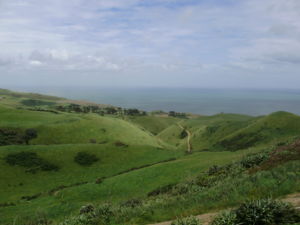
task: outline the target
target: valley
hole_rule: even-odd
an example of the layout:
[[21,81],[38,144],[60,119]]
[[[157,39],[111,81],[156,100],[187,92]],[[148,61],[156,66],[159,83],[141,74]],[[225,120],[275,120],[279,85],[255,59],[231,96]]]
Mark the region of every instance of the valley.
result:
[[[300,116],[287,112],[275,112],[268,115],[256,117],[245,115],[223,113],[210,116],[165,112],[147,112],[136,109],[125,109],[115,106],[97,104],[31,93],[20,93],[0,88],[0,225],[39,224],[35,221],[43,219],[54,224],[74,224],[66,221],[79,217],[78,212],[83,206],[108,207],[112,218],[105,224],[146,224],[172,220],[180,216],[196,215],[235,206],[250,198],[257,199],[264,197],[272,197],[276,198],[300,191],[299,171],[300,167]],[[104,224],[98,221],[94,224]]]

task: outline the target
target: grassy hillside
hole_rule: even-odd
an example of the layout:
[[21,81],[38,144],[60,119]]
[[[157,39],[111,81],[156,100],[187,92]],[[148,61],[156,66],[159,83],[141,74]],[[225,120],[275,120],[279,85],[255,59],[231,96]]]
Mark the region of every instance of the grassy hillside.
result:
[[[100,145],[94,144],[78,144],[74,145],[70,145],[30,146],[6,146],[0,148],[0,155],[1,161],[0,168],[0,178],[7,182],[1,182],[0,187],[2,191],[0,194],[0,198],[3,202],[12,201],[19,201],[22,196],[30,196],[42,192],[46,192],[61,185],[68,185],[80,182],[95,182],[97,178],[105,177],[109,177],[132,168],[139,167],[148,164],[150,164],[177,157],[181,154],[171,151],[158,149],[153,147],[140,145],[141,146],[119,147],[109,144]],[[26,168],[21,166],[11,166],[5,162],[4,158],[8,153],[24,152],[35,152],[42,158],[58,166],[59,171],[39,171],[35,173],[26,172]],[[74,159],[77,153],[82,151],[94,154],[99,158],[99,161],[90,166],[83,166],[76,163]]]
[[181,119],[179,118],[163,116],[155,115],[147,115],[149,116],[131,117],[133,116],[126,118],[130,121],[134,123],[139,125],[150,132],[155,135],[159,134],[161,132],[172,125],[180,121]]
[[[30,215],[34,216],[39,207],[43,205],[43,210],[52,217],[61,218],[67,214],[77,211],[80,206],[89,203],[99,203],[110,202],[119,203],[134,198],[146,198],[148,193],[159,187],[180,182],[188,177],[192,177],[207,169],[213,165],[223,165],[238,159],[245,155],[244,151],[232,153],[228,152],[216,153],[205,152],[181,157],[176,160],[168,162],[164,162],[151,166],[116,176],[113,175],[131,168],[153,163],[181,155],[172,151],[152,149],[145,149],[145,147],[141,146],[131,150],[117,149],[113,151],[107,145],[106,149],[96,149],[92,144],[84,149],[83,146],[67,146],[62,146],[42,148],[35,146],[40,155],[62,167],[58,172],[40,172],[36,174],[28,174],[24,172],[24,168],[12,168],[5,164],[1,166],[1,171],[9,171],[9,173],[2,173],[1,178],[9,182],[2,184],[3,196],[0,197],[7,202],[15,202],[16,206],[0,208],[0,211],[7,216],[3,221],[10,221],[16,215],[23,217]],[[72,161],[76,151],[82,150],[95,153],[99,156],[100,161],[92,166],[87,168],[77,165]],[[47,194],[49,190],[62,185],[72,184],[87,181],[89,183],[60,190],[53,195]],[[43,193],[38,197],[30,201],[20,200],[22,196],[31,196],[39,193]],[[96,179],[105,176],[109,177],[99,184],[95,183]],[[12,151],[12,147],[8,148],[0,149],[3,154]],[[24,146],[17,151],[24,150]],[[58,208],[64,210],[58,212]]]
[[[180,124],[191,133],[191,145],[194,151],[234,151],[259,146],[274,144],[285,141],[290,138],[300,134],[300,116],[285,112],[277,112],[266,116],[252,117],[243,115],[227,114],[219,114],[212,116],[202,116],[195,119],[180,120]],[[174,124],[158,134],[158,137],[166,142],[171,143],[181,149],[186,148],[186,139],[182,139],[180,136],[182,129],[176,124]]]
[[[300,135],[300,116],[285,112],[279,112],[260,117],[232,114],[219,114],[212,116],[196,116],[184,118],[170,117],[166,114],[154,115],[136,110],[129,110],[113,107],[106,111],[98,105],[94,113],[92,103],[75,101],[77,105],[71,110],[67,109],[74,101],[55,97],[36,94],[18,93],[0,89],[0,180],[5,182],[0,182],[0,224],[24,224],[36,216],[42,214],[55,221],[60,221],[72,214],[76,214],[82,205],[111,203],[117,219],[114,224],[144,224],[148,222],[174,218],[179,214],[190,214],[228,205],[234,205],[234,201],[240,201],[243,190],[257,197],[275,188],[270,183],[265,190],[262,184],[266,181],[271,183],[281,179],[272,177],[273,172],[267,175],[261,173],[256,179],[260,179],[261,185],[256,191],[254,186],[241,186],[237,195],[228,189],[229,195],[233,200],[224,197],[212,200],[214,195],[221,195],[221,181],[210,189],[203,189],[203,182],[210,187],[215,178],[206,183],[198,177],[208,172],[240,164],[247,154],[253,153],[267,154],[279,145],[283,145]],[[299,167],[299,160],[280,169],[269,167],[282,175],[290,173],[287,186],[280,188],[276,195],[288,193],[297,190],[291,185],[297,185],[298,179],[292,170]],[[226,177],[227,187],[232,187],[231,182],[237,185],[241,182],[252,182],[245,168],[239,167],[233,176]],[[133,207],[122,208],[124,204],[135,204],[139,202],[142,211],[138,211]],[[188,143],[192,146],[192,154],[186,154]],[[181,193],[173,196],[174,190]],[[61,111],[57,106],[65,107]],[[240,176],[235,180],[235,175]]]
[[14,109],[7,107],[0,106],[1,119],[0,123],[0,127],[16,127],[25,129],[28,128],[34,128],[37,130],[38,134],[37,138],[31,141],[32,144],[60,144],[83,143],[90,143],[91,140],[95,140],[96,143],[103,143],[120,141],[127,144],[142,143],[145,145],[159,146],[163,144],[158,141],[155,137],[148,132],[144,131],[138,127],[121,119],[90,114],[86,115],[63,113],[55,114],[48,112],[42,112],[30,111],[22,109]]

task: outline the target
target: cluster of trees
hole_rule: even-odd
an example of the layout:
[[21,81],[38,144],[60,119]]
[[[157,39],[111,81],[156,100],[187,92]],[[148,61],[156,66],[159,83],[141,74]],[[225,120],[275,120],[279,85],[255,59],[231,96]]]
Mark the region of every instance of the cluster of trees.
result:
[[188,116],[184,113],[177,112],[173,111],[170,111],[168,114],[169,117],[174,117],[185,118]]
[[27,152],[21,151],[23,152],[11,153],[10,153],[4,157],[4,159],[9,165],[14,166],[21,166],[27,168],[26,172],[35,173],[40,170],[43,171],[56,171],[60,168],[58,166],[42,158],[34,152]]
[[26,144],[28,145],[30,140],[36,138],[38,135],[37,130],[33,128],[31,128],[24,130],[16,128],[0,128],[0,146],[9,145]]
[[97,113],[102,115],[106,114],[113,115],[129,115],[133,116],[144,115],[148,114],[144,111],[143,111],[136,109],[124,109],[120,107],[100,107],[96,105],[84,105],[84,106],[76,104],[72,104],[64,106],[60,105],[55,108],[59,111],[67,112],[86,113]]

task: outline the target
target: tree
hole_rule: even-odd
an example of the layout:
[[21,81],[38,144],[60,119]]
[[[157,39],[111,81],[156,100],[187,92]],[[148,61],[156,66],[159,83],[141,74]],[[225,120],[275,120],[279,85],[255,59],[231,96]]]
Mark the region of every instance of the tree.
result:
[[24,139],[27,145],[28,145],[30,140],[36,138],[38,136],[37,131],[37,130],[33,128],[30,128],[25,130],[25,134]]

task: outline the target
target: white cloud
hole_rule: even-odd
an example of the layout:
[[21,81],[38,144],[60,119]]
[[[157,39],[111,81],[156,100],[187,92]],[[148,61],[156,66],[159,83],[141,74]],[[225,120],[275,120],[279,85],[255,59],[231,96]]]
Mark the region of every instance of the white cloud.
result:
[[41,66],[43,63],[37,60],[32,60],[28,62],[30,63],[29,64],[33,66]]
[[[209,73],[219,74],[221,80],[232,74],[238,74],[242,77],[246,72],[257,73],[271,77],[276,66],[280,66],[280,72],[288,74],[298,73],[300,66],[300,0],[276,0],[210,1],[170,0],[92,0],[88,1],[80,0],[63,1],[59,0],[46,0],[42,2],[37,0],[2,0],[0,4],[0,67],[13,68],[22,72],[24,68],[34,70],[36,74],[40,70],[85,71],[104,72],[118,72],[119,76],[129,76],[135,72],[147,74],[152,70],[158,74],[171,77],[175,73],[181,73],[194,79],[201,79]],[[193,80],[189,79],[192,85]]]

